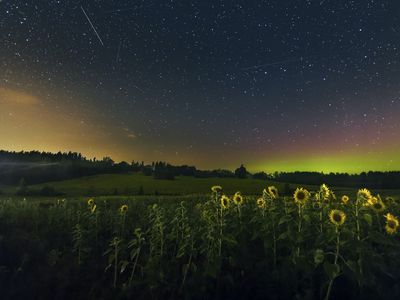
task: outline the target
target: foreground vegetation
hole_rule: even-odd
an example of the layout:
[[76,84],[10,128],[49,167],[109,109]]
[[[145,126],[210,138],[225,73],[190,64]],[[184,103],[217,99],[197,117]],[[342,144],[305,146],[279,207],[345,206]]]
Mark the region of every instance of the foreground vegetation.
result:
[[75,201],[63,199],[48,202],[3,198],[0,202],[0,287],[3,299],[32,298],[50,299],[159,298],[180,298],[339,299],[397,299],[400,295],[400,267],[398,226],[399,205],[397,198],[376,196],[364,189],[353,195],[337,197],[327,186],[323,185],[315,193],[299,187],[291,197],[281,197],[275,187],[265,188],[261,197],[246,196],[239,193],[229,196],[218,186],[214,186],[210,196],[121,198],[111,200],[105,197]]

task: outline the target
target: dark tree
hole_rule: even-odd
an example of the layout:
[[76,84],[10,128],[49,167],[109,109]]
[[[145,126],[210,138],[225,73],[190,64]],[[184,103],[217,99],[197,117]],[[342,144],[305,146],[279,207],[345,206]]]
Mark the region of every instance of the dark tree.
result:
[[241,164],[241,166],[235,170],[235,176],[238,178],[242,179],[247,178],[247,171],[243,164]]
[[259,173],[254,173],[252,177],[255,179],[258,179],[265,180],[269,178],[267,173],[263,172],[257,172]]

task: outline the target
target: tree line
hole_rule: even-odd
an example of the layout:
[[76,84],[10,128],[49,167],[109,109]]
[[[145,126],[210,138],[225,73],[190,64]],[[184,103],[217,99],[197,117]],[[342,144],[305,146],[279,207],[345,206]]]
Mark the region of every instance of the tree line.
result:
[[400,188],[400,171],[380,172],[363,172],[359,174],[308,172],[281,172],[269,173],[261,172],[250,174],[243,164],[233,171],[224,169],[208,170],[200,170],[193,166],[184,165],[175,166],[166,162],[159,161],[146,164],[142,161],[133,161],[129,163],[124,161],[116,163],[109,157],[105,157],[100,160],[95,158],[89,159],[76,152],[59,152],[55,153],[35,151],[25,151],[17,152],[0,150],[0,184],[13,185],[20,184],[21,180],[28,184],[32,184],[76,178],[84,176],[103,174],[140,172],[147,176],[152,176],[156,179],[173,180],[178,176],[191,176],[199,178],[219,177],[226,178],[251,178],[263,180],[271,180],[301,184],[312,184],[319,185],[323,183],[333,186],[379,188]]

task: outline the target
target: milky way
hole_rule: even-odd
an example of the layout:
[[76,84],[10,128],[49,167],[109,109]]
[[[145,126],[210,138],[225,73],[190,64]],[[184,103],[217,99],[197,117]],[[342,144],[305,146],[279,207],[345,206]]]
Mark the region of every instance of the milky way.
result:
[[[207,1],[4,1],[0,2],[0,89],[0,120],[1,148],[13,150],[77,150],[88,156],[111,156],[117,160],[163,160],[178,164],[193,164],[201,168],[232,168],[243,162],[251,170],[301,170],[334,171],[389,170],[400,169],[400,80],[400,11],[395,1]],[[11,104],[17,95],[39,99],[35,105]]]

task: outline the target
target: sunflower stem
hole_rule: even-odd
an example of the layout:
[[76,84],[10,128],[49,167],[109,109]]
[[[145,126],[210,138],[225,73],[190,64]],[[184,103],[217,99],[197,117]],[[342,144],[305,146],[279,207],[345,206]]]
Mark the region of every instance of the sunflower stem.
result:
[[286,217],[288,214],[288,209],[286,197],[283,197],[284,209]]
[[359,203],[358,198],[355,205],[355,212],[356,222],[357,236],[357,240],[361,241],[360,240],[360,232],[359,215],[359,206],[358,208]]
[[125,228],[125,223],[126,215],[127,214],[123,213],[122,218],[121,234],[120,235],[121,239],[122,239],[124,234]]
[[237,208],[238,212],[238,216],[239,218],[240,229],[242,229],[241,213],[241,208],[239,204]]
[[219,245],[219,257],[221,257],[222,251],[222,244],[223,228],[223,209],[221,205],[220,210],[220,228]]
[[[299,219],[298,226],[298,235],[300,238],[302,226],[302,209],[301,204],[298,204],[298,215]],[[297,255],[297,257],[300,257],[300,244],[298,240]]]
[[275,268],[277,263],[276,246],[276,237],[275,226],[275,222],[274,217],[272,221],[273,231],[273,256],[274,254],[273,260],[274,266]]
[[192,250],[190,254],[188,263],[187,265],[187,269],[186,267],[184,275],[180,289],[181,293],[182,292],[186,282],[187,275],[189,271],[190,266],[192,261],[193,251],[193,241],[192,244]]
[[113,284],[114,288],[116,288],[117,282],[118,265],[118,242],[119,241],[115,240],[114,251],[115,258],[114,267],[114,277]]
[[320,232],[322,235],[323,229],[323,213],[322,208],[323,210],[322,204],[319,205],[320,210],[319,214],[320,222]]
[[382,229],[382,225],[380,220],[380,216],[379,216],[378,212],[375,212],[379,228],[379,231],[382,232],[383,230]]
[[141,250],[141,246],[138,250],[138,252],[136,256],[135,261],[133,266],[132,271],[130,275],[129,281],[129,285],[131,285],[135,271],[139,257]]
[[98,237],[98,215],[96,211],[95,212],[95,230],[96,246],[96,252],[99,244]]
[[[337,266],[337,263],[339,255],[340,239],[340,231],[338,230],[338,226],[336,226],[336,250],[335,254],[334,265]],[[329,300],[331,291],[332,289],[333,283],[336,276],[335,277],[330,279],[326,295],[324,299],[327,300]]]

